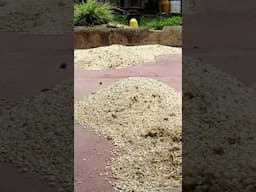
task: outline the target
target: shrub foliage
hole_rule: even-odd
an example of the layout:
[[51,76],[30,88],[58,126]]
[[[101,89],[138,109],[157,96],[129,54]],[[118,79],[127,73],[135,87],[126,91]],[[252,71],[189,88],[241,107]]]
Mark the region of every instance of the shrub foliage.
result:
[[88,1],[76,4],[75,3],[74,10],[74,24],[77,26],[92,26],[96,25],[105,24],[113,20],[113,17],[111,9],[113,8],[111,4],[110,3],[106,3],[100,2],[96,0],[86,0]]

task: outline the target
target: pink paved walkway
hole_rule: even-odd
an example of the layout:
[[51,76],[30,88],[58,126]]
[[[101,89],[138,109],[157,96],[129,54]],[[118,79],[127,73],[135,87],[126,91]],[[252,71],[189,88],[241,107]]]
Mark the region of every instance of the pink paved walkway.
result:
[[[171,86],[180,92],[182,89],[182,66],[181,55],[176,55],[165,56],[158,58],[158,61],[150,64],[140,65],[123,69],[109,70],[93,71],[81,70],[75,69],[75,100],[78,100],[91,93],[108,86],[121,79],[138,76],[141,77],[149,77],[157,79]],[[109,178],[105,176],[100,176],[99,174],[104,172],[104,170],[110,157],[110,152],[113,148],[113,145],[107,140],[87,130],[82,128],[78,125],[75,125],[75,192],[113,192],[112,186],[108,182]],[[175,190],[171,190],[172,192],[181,191],[181,189],[177,189]]]
[[[1,45],[0,50],[0,78],[0,110],[5,107],[6,103],[17,101],[23,98],[34,96],[41,92],[41,90],[51,88],[59,82],[61,82],[73,73],[73,51],[72,47],[73,43],[73,39],[70,38],[70,34],[60,35],[30,35],[23,33],[2,32],[0,38]],[[0,162],[0,192],[18,192],[22,191],[29,192],[57,192],[59,187],[49,187],[47,182],[41,180],[41,174],[29,173],[20,173],[14,164]],[[65,63],[66,67],[64,68],[60,68]]]
[[27,173],[21,173],[13,164],[9,163],[0,163],[0,192],[19,192],[23,191],[28,192],[56,192],[58,191],[58,187],[52,187],[48,186],[48,182],[42,180],[37,174],[29,172]]
[[124,78],[133,77],[149,77],[157,79],[169,85],[179,91],[183,90],[182,89],[182,66],[181,55],[177,55],[165,56],[159,57],[157,61],[153,63],[140,65],[123,69],[105,70],[99,70],[101,71],[93,70],[83,70],[75,69],[75,99],[79,99],[84,96],[88,94],[108,86],[117,81]]

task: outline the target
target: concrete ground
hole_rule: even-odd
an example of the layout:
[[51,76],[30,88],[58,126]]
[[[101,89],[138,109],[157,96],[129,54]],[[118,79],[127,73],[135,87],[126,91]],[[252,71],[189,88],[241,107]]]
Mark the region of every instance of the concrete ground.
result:
[[[182,87],[182,58],[180,54],[172,55],[159,57],[157,61],[149,64],[139,65],[123,69],[107,70],[94,71],[75,69],[75,101],[80,100],[81,98],[108,86],[119,80],[130,77],[148,77],[157,79],[169,85],[181,93]],[[113,180],[111,176],[99,175],[105,171],[104,170],[111,156],[111,151],[114,147],[111,142],[76,124],[75,129],[75,192],[111,192],[113,189],[109,181]],[[171,192],[181,191],[181,189],[173,189]]]
[[50,187],[47,182],[41,179],[39,175],[30,172],[26,173],[22,173],[18,171],[17,167],[10,163],[0,163],[0,181],[1,179],[0,190],[2,192],[18,192],[22,191],[31,192],[56,192],[58,191],[58,187]]
[[[0,115],[2,110],[10,103],[17,102],[24,98],[35,96],[40,93],[42,89],[50,89],[64,80],[73,73],[73,48],[72,50],[73,40],[71,34],[63,35],[51,35],[47,36],[43,35],[29,35],[21,33],[15,33],[1,32],[0,41],[1,41],[0,54],[0,105]],[[22,191],[31,192],[57,192],[59,187],[49,187],[48,182],[41,179],[43,175],[29,172],[25,173],[21,173],[19,169],[12,163],[0,162],[0,192],[18,192]]]
[[161,81],[169,85],[175,89],[180,92],[182,89],[182,56],[179,54],[175,54],[171,55],[158,57],[156,62],[152,62],[152,63],[133,66],[128,68],[108,70],[87,70],[75,69],[75,100],[78,100],[87,95],[98,90],[106,87],[119,80],[130,77],[148,77],[156,79]]

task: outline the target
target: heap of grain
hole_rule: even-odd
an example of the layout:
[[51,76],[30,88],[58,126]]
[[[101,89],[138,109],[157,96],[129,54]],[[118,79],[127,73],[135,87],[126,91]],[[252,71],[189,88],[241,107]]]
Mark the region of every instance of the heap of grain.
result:
[[51,186],[58,184],[63,192],[69,192],[73,190],[73,118],[72,114],[68,114],[67,111],[73,111],[73,105],[69,102],[73,99],[72,82],[73,81],[63,82],[63,83],[52,89],[42,93],[40,95],[27,99],[22,99],[14,105],[6,104],[4,109],[1,110],[0,122],[1,126],[0,133],[0,162],[10,162],[16,164],[20,171],[25,172],[29,171],[36,172],[49,182]]
[[90,49],[81,49],[75,50],[74,54],[75,60],[75,64],[78,68],[83,69],[99,70],[102,69],[123,68],[136,65],[138,64],[142,64],[155,61],[156,57],[158,56],[170,54],[181,54],[181,49],[177,48],[160,45],[152,45],[134,46],[113,45],[109,46]]
[[255,191],[256,169],[256,134],[254,130],[256,126],[255,118],[256,114],[255,92],[251,88],[247,87],[237,80],[211,66],[205,64],[197,60],[188,58],[183,61],[184,72],[183,75],[183,87],[184,91],[183,102],[183,166],[183,186],[185,191],[193,191],[197,192],[206,191],[224,191],[228,192],[239,191]]
[[100,91],[90,96],[75,104],[75,120],[85,127],[87,127],[104,134],[119,148],[121,152],[119,157],[112,163],[112,171],[116,178],[115,188],[122,191],[137,191],[144,192],[158,190],[163,190],[181,185],[181,96],[168,86],[155,80],[147,78],[138,78],[134,77],[119,81],[108,88]]

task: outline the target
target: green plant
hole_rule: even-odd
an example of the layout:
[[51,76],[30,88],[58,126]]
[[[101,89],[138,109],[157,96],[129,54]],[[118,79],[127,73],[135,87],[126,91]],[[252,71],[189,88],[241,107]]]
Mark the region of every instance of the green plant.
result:
[[127,18],[126,20],[125,16],[119,15],[114,15],[114,17],[113,22],[118,24],[127,25]]
[[91,26],[103,24],[107,23],[113,20],[113,17],[111,9],[112,9],[112,5],[110,3],[106,3],[100,2],[96,0],[87,0],[86,3],[84,2],[77,4],[75,4],[74,9],[74,25],[79,26]]
[[151,18],[143,18],[141,24],[141,26],[147,27],[155,29],[161,29],[165,26],[180,25],[182,25],[182,18],[179,16],[170,16],[166,17],[162,16],[157,16],[159,17]]
[[[140,27],[144,27],[156,29],[161,29],[165,26],[180,25],[182,25],[182,17],[180,16],[155,16],[151,17],[143,17],[141,18]],[[113,22],[115,23],[124,24],[122,25],[127,25],[127,19],[124,17],[120,15],[115,15],[114,18]]]

